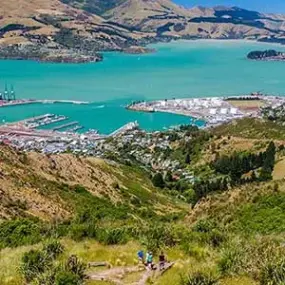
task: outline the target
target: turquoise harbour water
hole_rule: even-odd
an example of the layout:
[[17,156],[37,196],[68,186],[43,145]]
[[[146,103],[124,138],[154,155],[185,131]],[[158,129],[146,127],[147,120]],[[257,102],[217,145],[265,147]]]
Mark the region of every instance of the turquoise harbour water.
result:
[[86,128],[96,128],[102,133],[109,133],[127,122],[137,120],[142,128],[149,130],[158,130],[175,125],[189,123],[190,118],[176,115],[155,113],[141,113],[125,110],[124,106],[134,100],[152,100],[170,98],[202,97],[236,95],[257,91],[278,95],[285,95],[284,73],[285,69],[285,62],[262,62],[248,61],[245,55],[251,50],[273,48],[285,52],[285,47],[260,43],[240,41],[180,41],[153,45],[157,49],[157,53],[142,55],[130,55],[119,53],[104,53],[104,62],[88,64],[51,64],[28,61],[0,61],[0,87],[5,85],[5,82],[14,84],[18,98],[77,100],[89,101],[93,103],[88,105],[54,104],[38,104],[0,108],[0,122],[17,120],[46,113],[52,113],[69,116],[71,121],[78,121]]

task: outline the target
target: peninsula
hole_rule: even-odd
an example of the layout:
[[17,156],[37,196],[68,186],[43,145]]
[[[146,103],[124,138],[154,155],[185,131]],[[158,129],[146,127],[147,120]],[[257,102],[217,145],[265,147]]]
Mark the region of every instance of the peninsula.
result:
[[252,60],[269,61],[285,61],[285,52],[281,52],[274,50],[266,50],[264,51],[254,51],[250,52],[247,56],[248,59]]

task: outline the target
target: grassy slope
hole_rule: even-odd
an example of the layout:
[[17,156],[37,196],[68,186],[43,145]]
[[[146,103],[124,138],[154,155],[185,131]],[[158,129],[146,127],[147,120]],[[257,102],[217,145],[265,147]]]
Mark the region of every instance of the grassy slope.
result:
[[[147,174],[136,168],[114,164],[109,164],[101,160],[89,158],[77,158],[71,155],[47,156],[36,154],[19,154],[7,147],[0,146],[1,173],[0,177],[1,185],[1,197],[0,206],[2,219],[14,219],[20,217],[25,217],[29,219],[36,216],[45,224],[64,221],[72,221],[76,215],[88,209],[93,209],[90,213],[98,218],[97,225],[102,228],[142,226],[152,221],[158,221],[162,219],[171,220],[173,216],[185,215],[187,206],[166,195],[161,193],[153,187]],[[84,262],[105,260],[115,265],[133,264],[139,244],[134,242],[119,246],[112,247],[101,245],[93,240],[78,242],[73,241],[66,237],[62,241],[66,249],[65,254],[62,258],[71,254],[77,254]],[[22,280],[18,270],[22,254],[32,248],[38,248],[41,244],[32,246],[24,246],[11,249],[5,248],[0,251],[0,284],[22,284]]]
[[[179,284],[182,275],[200,270],[205,271],[212,271],[216,274],[223,274],[219,282],[223,285],[235,285],[239,284],[252,285],[258,284],[262,268],[273,259],[278,257],[280,253],[285,254],[282,245],[285,228],[285,184],[283,180],[277,180],[272,182],[254,183],[238,187],[227,192],[213,194],[202,200],[185,218],[181,215],[177,226],[184,225],[190,228],[204,221],[214,226],[214,231],[204,232],[195,231],[188,234],[187,244],[183,243],[174,247],[167,247],[166,251],[169,258],[176,261],[174,268],[158,279],[154,280],[154,284]],[[153,189],[146,174],[138,170],[123,166],[113,166],[96,160],[78,159],[67,155],[52,157],[56,162],[56,168],[49,158],[34,154],[24,159],[7,149],[5,149],[6,165],[16,163],[19,171],[26,171],[27,162],[31,167],[31,171],[36,172],[38,179],[44,177],[54,186],[55,180],[68,185],[82,184],[88,189],[89,193],[72,193],[68,190],[61,193],[63,200],[71,205],[74,210],[69,211],[67,217],[77,211],[76,205],[86,203],[92,196],[103,197],[109,197],[110,204],[127,206],[132,215],[137,214],[137,218],[147,221],[147,217],[140,214],[154,211],[153,221],[157,220],[157,215],[165,218],[170,213],[185,213],[185,206]],[[235,150],[249,150],[257,152],[264,148],[270,139],[275,140],[276,144],[280,144],[285,137],[285,132],[274,124],[261,122],[253,120],[242,120],[232,127],[224,126],[213,130],[214,136],[210,144],[214,143],[218,146],[217,151],[229,154]],[[61,240],[66,249],[63,258],[71,254],[77,254],[84,262],[105,260],[114,265],[134,265],[136,253],[141,246],[138,241],[131,241],[124,245],[106,246],[92,240],[85,240],[76,242],[66,237]],[[21,277],[17,271],[22,252],[41,245],[36,245],[12,249],[3,249],[0,253],[0,283],[12,285],[21,284]],[[206,147],[197,165],[202,165],[210,160],[211,155],[210,150]],[[221,244],[213,247],[212,238],[221,238],[217,231],[223,235]],[[50,199],[58,189],[50,190],[41,195]],[[67,170],[65,166],[70,163],[75,165]],[[102,282],[91,282],[87,284],[109,284]],[[122,221],[118,219],[114,222],[120,225]],[[227,263],[228,268],[223,267],[226,259]],[[114,183],[119,184],[119,188],[114,187]],[[266,132],[265,140],[261,133]],[[4,173],[10,170],[4,167]]]

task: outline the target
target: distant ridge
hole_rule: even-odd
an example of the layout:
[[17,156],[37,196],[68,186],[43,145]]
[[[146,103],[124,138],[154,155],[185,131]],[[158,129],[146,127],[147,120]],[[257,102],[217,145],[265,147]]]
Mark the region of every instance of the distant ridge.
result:
[[270,42],[285,43],[285,15],[265,14],[236,7],[217,6],[210,8],[198,6],[191,8],[187,8],[177,5],[169,0],[113,0],[107,1],[95,0],[23,0],[19,3],[15,0],[1,2],[0,11],[2,17],[0,21],[0,58],[22,58],[37,59],[49,61],[72,61],[76,62],[93,61],[98,61],[102,59],[96,52],[108,50],[116,50],[121,51],[132,46],[138,46],[157,41],[167,41],[173,39],[249,39]]

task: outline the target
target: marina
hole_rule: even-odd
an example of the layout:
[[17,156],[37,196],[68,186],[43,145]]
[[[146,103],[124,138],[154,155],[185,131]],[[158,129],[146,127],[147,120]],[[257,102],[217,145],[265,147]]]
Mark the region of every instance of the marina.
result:
[[[44,153],[60,153],[70,151],[74,153],[93,154],[95,147],[101,142],[111,137],[117,137],[138,128],[139,126],[137,122],[131,122],[124,125],[109,135],[101,134],[96,130],[90,130],[85,133],[79,134],[77,131],[84,128],[75,121],[58,126],[51,129],[40,129],[40,127],[63,121],[68,119],[65,115],[46,114],[11,123],[0,125],[0,141],[4,143],[12,146],[20,150],[27,151],[38,151]],[[65,129],[65,132],[60,130]]]
[[59,130],[63,129],[77,125],[78,125],[78,122],[76,121],[68,123],[67,123],[63,125],[58,126],[52,129],[54,131],[59,131]]

